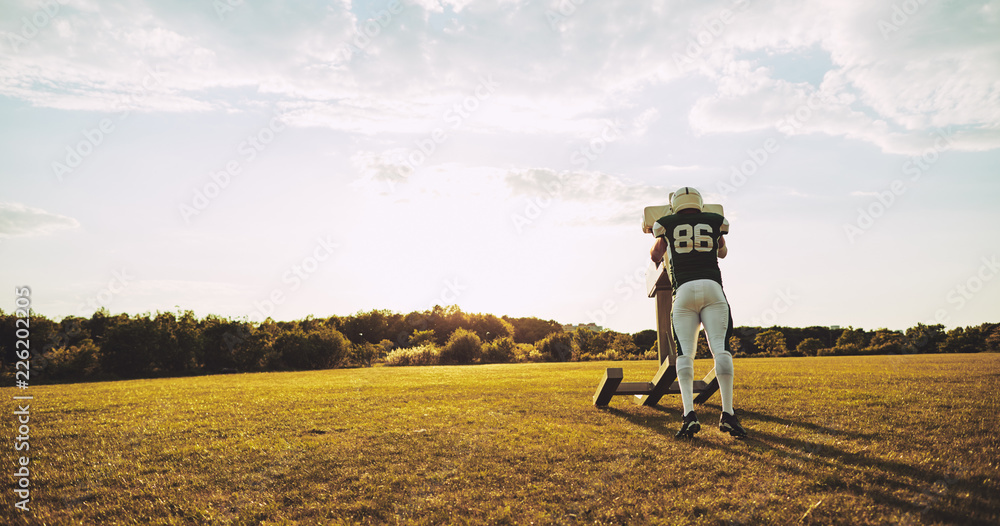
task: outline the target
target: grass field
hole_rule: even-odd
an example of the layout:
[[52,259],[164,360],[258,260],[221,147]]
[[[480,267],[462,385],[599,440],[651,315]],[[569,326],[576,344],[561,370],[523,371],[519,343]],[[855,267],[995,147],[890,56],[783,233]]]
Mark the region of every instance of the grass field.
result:
[[[718,432],[718,394],[698,411],[704,428],[693,442],[673,439],[680,417],[678,395],[665,397],[660,408],[644,408],[618,397],[607,411],[593,408],[590,397],[606,366],[624,366],[627,381],[646,380],[656,370],[656,362],[533,364],[347,370],[254,374],[31,387],[32,498],[29,512],[16,511],[11,481],[0,497],[1,517],[14,524],[331,524],[1000,524],[1000,421],[1000,355],[983,354],[765,359],[737,359],[736,405],[751,438],[740,442]],[[12,482],[14,416],[5,410],[3,464]],[[4,388],[8,408],[21,391]],[[695,375],[706,373],[711,362],[698,360]]]

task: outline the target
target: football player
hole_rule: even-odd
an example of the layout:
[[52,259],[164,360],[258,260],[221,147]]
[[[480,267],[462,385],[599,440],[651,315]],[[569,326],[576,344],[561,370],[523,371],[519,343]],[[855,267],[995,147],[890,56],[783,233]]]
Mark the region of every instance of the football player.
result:
[[649,255],[658,264],[669,250],[669,269],[673,292],[671,323],[677,351],[676,368],[683,406],[683,424],[675,436],[690,438],[701,429],[693,405],[694,360],[699,330],[703,325],[713,355],[722,404],[720,430],[741,439],[747,434],[733,411],[733,359],[729,345],[733,324],[729,305],[723,290],[718,258],[724,258],[728,252],[723,235],[728,234],[729,222],[721,215],[702,211],[703,202],[700,193],[694,188],[684,187],[674,193],[671,200],[672,213],[657,220],[653,227],[653,234],[658,238]]

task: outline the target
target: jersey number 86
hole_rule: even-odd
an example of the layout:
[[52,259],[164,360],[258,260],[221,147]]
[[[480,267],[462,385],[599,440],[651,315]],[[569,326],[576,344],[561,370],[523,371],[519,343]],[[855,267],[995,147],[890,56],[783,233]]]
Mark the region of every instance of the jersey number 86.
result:
[[674,249],[676,253],[681,254],[689,253],[693,250],[700,252],[708,252],[712,251],[714,247],[714,243],[712,235],[714,232],[710,225],[700,223],[693,226],[684,224],[676,226],[673,233],[674,243]]

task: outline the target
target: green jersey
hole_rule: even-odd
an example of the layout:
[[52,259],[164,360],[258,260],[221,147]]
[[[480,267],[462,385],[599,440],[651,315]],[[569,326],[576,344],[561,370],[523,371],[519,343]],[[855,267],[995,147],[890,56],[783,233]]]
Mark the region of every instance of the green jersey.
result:
[[723,285],[717,255],[720,237],[728,232],[729,223],[722,215],[706,212],[667,215],[657,220],[653,227],[653,234],[657,237],[663,237],[669,246],[670,276],[674,293],[684,283],[700,279],[710,279]]

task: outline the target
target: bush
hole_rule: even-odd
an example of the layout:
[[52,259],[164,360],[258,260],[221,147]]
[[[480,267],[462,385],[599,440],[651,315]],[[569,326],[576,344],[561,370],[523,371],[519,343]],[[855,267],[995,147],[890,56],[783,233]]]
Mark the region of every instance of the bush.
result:
[[89,339],[84,339],[78,345],[56,348],[49,352],[46,357],[47,361],[45,369],[45,374],[48,378],[57,380],[78,379],[94,375],[98,368],[98,347]]
[[786,345],[786,340],[783,333],[776,329],[769,329],[758,334],[755,339],[755,345],[764,352],[772,356],[777,356],[787,352]]
[[381,345],[365,342],[352,344],[348,356],[347,365],[359,367],[370,367],[375,360],[379,357],[382,349]]
[[535,348],[546,361],[567,362],[579,357],[579,349],[575,344],[573,333],[554,333],[535,343]]
[[822,342],[816,338],[807,338],[800,342],[796,349],[802,356],[816,356],[818,351],[823,348]]
[[844,345],[838,345],[832,348],[823,349],[817,350],[817,356],[850,356],[863,354],[861,348],[854,344],[848,344]]
[[513,361],[517,363],[524,363],[534,361],[529,357],[534,353],[540,357],[541,356],[536,349],[534,345],[530,344],[520,343],[515,345],[513,352]]
[[621,333],[612,333],[609,344],[609,350],[613,350],[624,359],[634,359],[639,357],[640,353],[639,348],[634,342],[630,335]]
[[988,352],[1000,352],[1000,327],[995,327],[990,333],[985,342],[985,350]]
[[426,344],[420,346],[408,348],[402,348],[394,350],[387,355],[384,363],[388,366],[407,366],[438,365],[440,362],[440,350],[435,344]]
[[852,345],[860,349],[865,347],[869,344],[870,338],[868,334],[862,329],[854,329],[853,327],[849,327],[841,333],[836,342],[836,347],[844,347]]
[[110,328],[104,336],[99,357],[100,366],[103,371],[122,377],[133,377],[152,376],[158,349],[156,342],[159,336],[153,321],[147,317],[137,317],[133,319],[126,319],[117,325]]
[[452,333],[444,347],[441,349],[440,360],[441,364],[453,364],[457,365],[477,363],[481,358],[482,354],[482,342],[478,335],[471,331],[462,328],[458,328]]
[[612,349],[609,349],[603,352],[594,354],[590,353],[585,355],[581,355],[580,360],[583,361],[617,361],[629,358],[629,355],[623,356],[616,350]]
[[508,337],[500,337],[484,345],[482,355],[482,361],[485,363],[508,363],[513,361],[516,344],[512,338]]
[[408,345],[415,347],[430,344],[436,344],[435,332],[433,329],[423,330],[414,329],[413,333],[408,337]]
[[323,327],[305,334],[300,328],[285,333],[278,337],[272,346],[285,366],[295,369],[318,369],[336,367],[342,364],[347,357],[351,346],[350,341],[338,331],[330,327]]
[[869,355],[883,355],[906,354],[910,354],[907,352],[907,348],[902,342],[888,342],[877,345],[872,345],[863,349],[862,354]]

